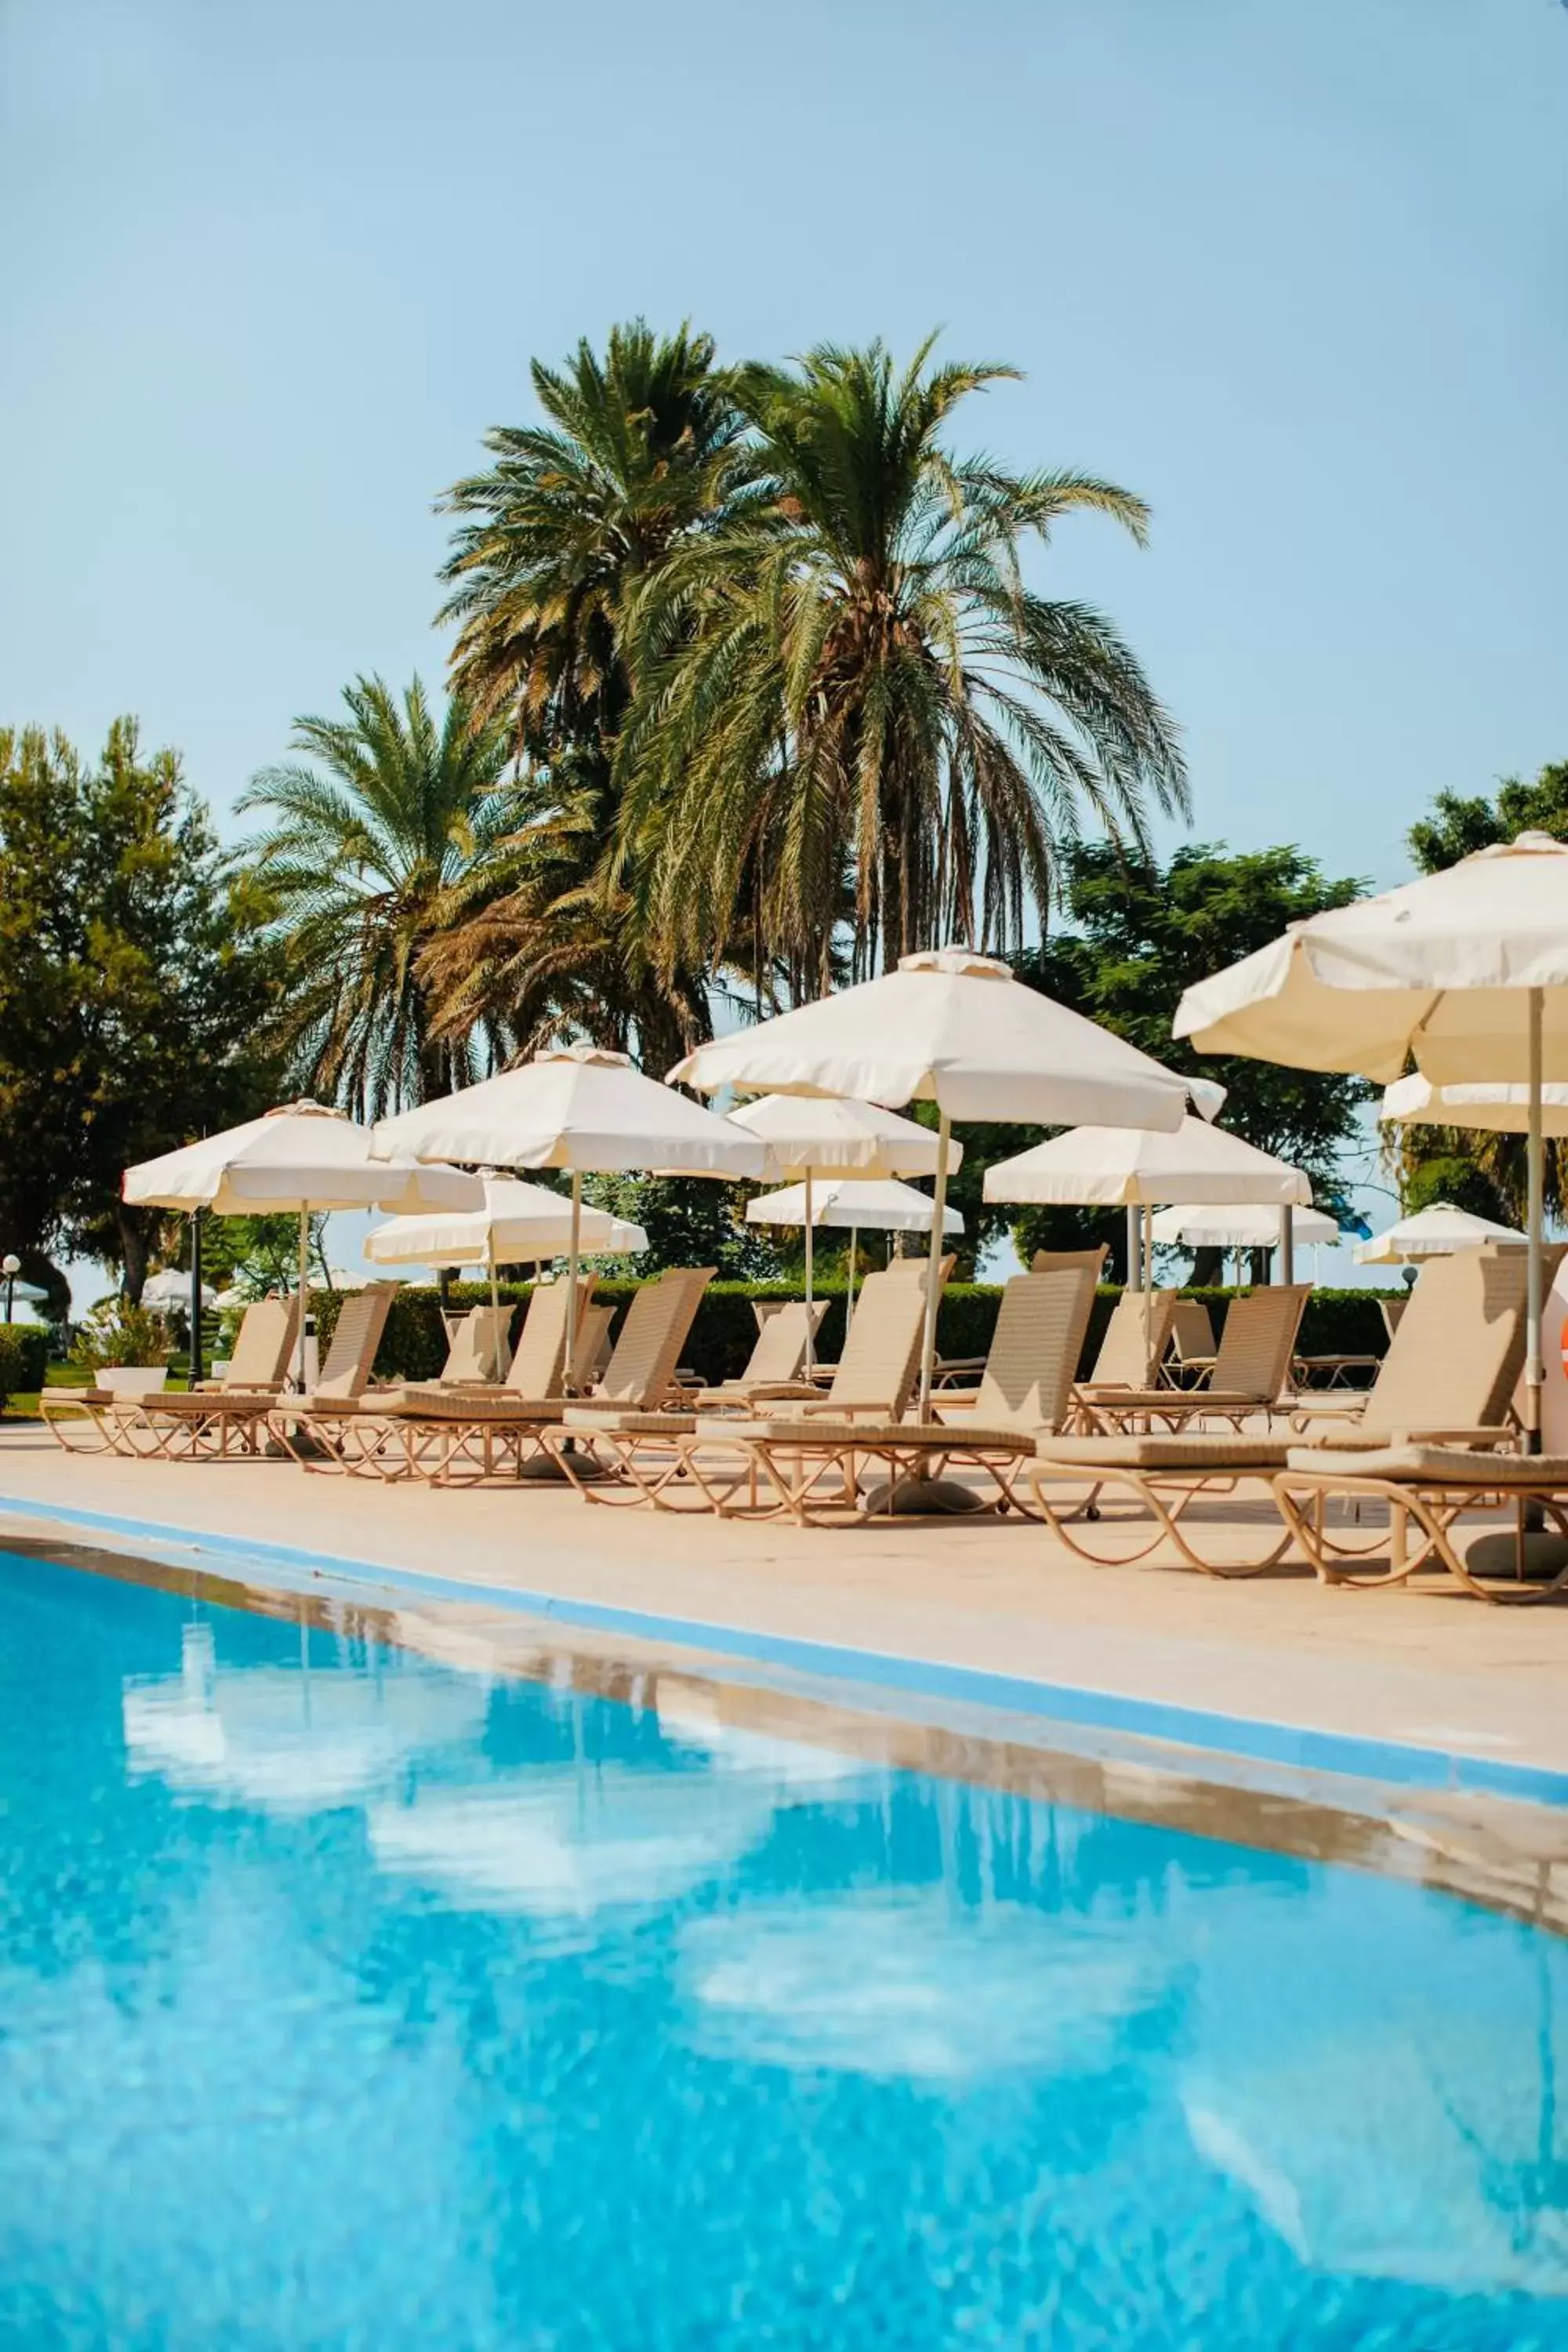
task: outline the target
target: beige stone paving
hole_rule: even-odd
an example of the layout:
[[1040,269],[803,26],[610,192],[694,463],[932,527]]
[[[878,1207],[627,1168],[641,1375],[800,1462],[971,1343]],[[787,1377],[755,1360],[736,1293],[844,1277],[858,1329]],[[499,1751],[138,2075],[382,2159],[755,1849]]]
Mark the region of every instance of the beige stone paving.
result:
[[[436,1491],[307,1475],[284,1461],[189,1465],[65,1455],[37,1424],[0,1430],[0,1493],[46,1516],[51,1505],[112,1514],[223,1537],[309,1547],[335,1556],[722,1626],[955,1664],[1167,1703],[1568,1769],[1568,1606],[1507,1612],[1448,1593],[1327,1591],[1301,1570],[1223,1584],[1172,1564],[1097,1569],[1077,1560],[1034,1525],[994,1519],[801,1530],[586,1506],[570,1491],[541,1486]],[[1239,1547],[1254,1535],[1263,1509],[1229,1506]]]

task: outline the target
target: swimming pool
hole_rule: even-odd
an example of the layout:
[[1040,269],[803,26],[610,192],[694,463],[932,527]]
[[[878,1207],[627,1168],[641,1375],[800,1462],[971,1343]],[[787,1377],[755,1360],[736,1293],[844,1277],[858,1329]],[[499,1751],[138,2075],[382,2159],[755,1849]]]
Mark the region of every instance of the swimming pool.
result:
[[32,2347],[1054,2347],[1260,2352],[1272,2346],[1511,2352],[1568,2345],[1568,2130],[1555,2106],[1568,2050],[1568,1946],[1524,1926],[1417,1886],[910,1771],[728,1724],[691,1677],[647,1675],[622,1703],[573,1687],[568,1665],[540,1681],[468,1671],[377,1643],[9,1555],[0,1565],[0,2341]]

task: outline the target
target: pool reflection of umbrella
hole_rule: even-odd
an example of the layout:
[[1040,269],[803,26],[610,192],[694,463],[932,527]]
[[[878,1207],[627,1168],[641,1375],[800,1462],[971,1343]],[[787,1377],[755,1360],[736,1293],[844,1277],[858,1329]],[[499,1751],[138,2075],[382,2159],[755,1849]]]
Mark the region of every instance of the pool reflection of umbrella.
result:
[[488,1686],[480,1677],[436,1675],[423,1668],[362,1675],[334,1669],[316,1675],[291,1664],[229,1665],[217,1662],[210,1623],[197,1620],[184,1628],[181,1672],[176,1675],[127,1677],[121,1704],[129,1766],[195,1794],[279,1813],[305,1814],[366,1799],[382,1790],[412,1755],[477,1737],[484,1725]]

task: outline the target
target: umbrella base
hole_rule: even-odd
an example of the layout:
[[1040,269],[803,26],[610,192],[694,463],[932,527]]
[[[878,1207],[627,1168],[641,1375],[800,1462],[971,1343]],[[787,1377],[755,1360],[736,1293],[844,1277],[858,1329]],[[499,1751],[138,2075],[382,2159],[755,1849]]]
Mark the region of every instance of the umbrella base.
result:
[[[568,1474],[554,1454],[540,1452],[520,1465],[517,1474],[521,1480],[531,1483],[568,1483]],[[578,1483],[599,1482],[611,1475],[588,1448],[572,1445],[574,1474]]]
[[890,1482],[884,1480],[866,1490],[863,1499],[867,1515],[871,1517],[905,1516],[952,1516],[970,1515],[988,1508],[984,1499],[962,1482],[948,1478],[905,1476]]
[[1551,1530],[1526,1528],[1521,1538],[1512,1528],[1482,1534],[1462,1549],[1466,1565],[1476,1577],[1502,1583],[1550,1581],[1561,1574],[1568,1562],[1568,1539]]

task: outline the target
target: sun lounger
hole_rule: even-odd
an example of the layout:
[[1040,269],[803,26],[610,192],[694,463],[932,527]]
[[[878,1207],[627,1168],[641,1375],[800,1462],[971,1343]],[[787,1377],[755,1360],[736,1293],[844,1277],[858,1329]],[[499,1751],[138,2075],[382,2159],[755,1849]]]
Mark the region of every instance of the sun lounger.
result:
[[1170,1339],[1176,1303],[1175,1294],[1166,1289],[1142,1293],[1124,1289],[1113,1310],[1089,1380],[1078,1384],[1079,1396],[1087,1399],[1121,1391],[1143,1391],[1154,1386]]
[[[882,1270],[867,1276],[844,1349],[826,1393],[802,1382],[752,1383],[747,1400],[748,1421],[774,1416],[792,1424],[823,1417],[825,1423],[863,1417],[882,1425],[900,1423],[914,1387],[923,1332],[926,1292],[903,1271]],[[701,1412],[688,1400],[689,1409],[655,1414],[633,1405],[630,1420],[587,1407],[570,1411],[548,1441],[551,1451],[593,1501],[613,1502],[697,1500],[710,1504],[725,1487],[721,1478],[706,1485],[697,1470],[698,1453],[729,1439],[734,1423],[721,1412]],[[620,1492],[597,1483],[609,1469],[623,1482]],[[692,1444],[701,1426],[701,1449]],[[679,1483],[685,1491],[679,1497],[671,1489]],[[943,1260],[943,1279],[953,1261]]]
[[[1053,1533],[1082,1557],[1110,1565],[1146,1558],[1168,1536],[1189,1564],[1217,1575],[1254,1574],[1283,1559],[1298,1523],[1281,1514],[1278,1481],[1312,1434],[1337,1448],[1375,1450],[1413,1442],[1489,1449],[1511,1445],[1507,1412],[1523,1361],[1525,1271],[1521,1252],[1499,1247],[1434,1261],[1425,1269],[1373,1389],[1363,1401],[1321,1399],[1292,1414],[1291,1428],[1267,1434],[1123,1433],[1041,1441],[1030,1486]],[[1267,1536],[1239,1559],[1224,1540],[1205,1552],[1198,1549],[1198,1502],[1230,1496],[1245,1486],[1259,1490],[1271,1505]],[[1102,1508],[1106,1494],[1131,1501],[1133,1518]],[[1321,1527],[1320,1549],[1331,1539]]]
[[132,1411],[142,1399],[159,1393],[167,1383],[166,1367],[100,1367],[89,1386],[46,1388],[40,1398],[40,1416],[64,1451],[92,1453],[118,1450],[112,1433],[112,1414]]
[[[932,1489],[955,1463],[986,1474],[1000,1508],[1018,1505],[1016,1474],[1031,1460],[1037,1433],[1059,1426],[1066,1416],[1103,1257],[1099,1252],[1066,1255],[1056,1271],[1016,1276],[1005,1287],[982,1381],[971,1401],[944,1394],[930,1423],[789,1413],[753,1419],[714,1433],[726,1451],[718,1458],[700,1435],[685,1447],[689,1475],[708,1502],[721,1514],[784,1517],[805,1526],[828,1509],[839,1516],[965,1507],[963,1494]],[[862,1507],[861,1473],[874,1465],[883,1475]],[[977,1493],[968,1507],[984,1507]]]
[[262,1300],[247,1309],[228,1369],[221,1382],[203,1382],[195,1390],[146,1395],[128,1406],[113,1406],[101,1417],[115,1451],[147,1458],[210,1460],[235,1455],[253,1457],[266,1449],[268,1418],[287,1377],[298,1331],[299,1301],[294,1297]]
[[395,1284],[378,1282],[346,1297],[339,1312],[328,1354],[313,1389],[301,1397],[277,1401],[270,1417],[270,1431],[288,1453],[314,1467],[322,1448],[321,1433],[323,1424],[345,1413],[355,1413],[369,1387],[377,1353],[396,1288]]
[[1088,1428],[1111,1434],[1126,1428],[1182,1430],[1194,1421],[1221,1419],[1239,1432],[1242,1422],[1259,1412],[1267,1417],[1279,1408],[1310,1286],[1273,1286],[1236,1297],[1229,1306],[1211,1378],[1205,1388],[1192,1391],[1157,1388],[1081,1396],[1081,1415]]
[[[714,1268],[669,1269],[640,1287],[626,1314],[602,1382],[590,1400],[574,1400],[560,1390],[529,1396],[509,1385],[507,1391],[407,1392],[391,1401],[386,1412],[387,1442],[373,1465],[382,1476],[419,1475],[439,1484],[502,1475],[524,1475],[529,1463],[555,1456],[571,1474],[573,1449],[547,1445],[569,1409],[611,1420],[617,1412],[654,1411],[671,1392],[675,1369]],[[547,1299],[559,1293],[564,1312],[564,1286],[551,1286],[535,1296]]]
[[688,1401],[699,1412],[732,1411],[750,1404],[759,1391],[795,1386],[805,1360],[808,1337],[815,1337],[826,1312],[827,1301],[814,1301],[809,1310],[805,1301],[787,1301],[762,1325],[750,1358],[742,1372],[707,1390],[694,1391]]
[[1212,1373],[1216,1353],[1216,1344],[1210,1312],[1201,1300],[1177,1297],[1173,1305],[1171,1330],[1171,1351],[1162,1369],[1161,1379],[1165,1385],[1186,1388],[1203,1384]]
[[[1272,1484],[1284,1523],[1324,1583],[1373,1589],[1400,1584],[1426,1569],[1444,1569],[1466,1591],[1491,1602],[1532,1603],[1568,1588],[1568,1559],[1549,1579],[1527,1581],[1520,1570],[1530,1556],[1527,1514],[1545,1519],[1559,1538],[1568,1538],[1568,1456],[1541,1456],[1415,1444],[1356,1453],[1319,1446],[1294,1449]],[[1504,1507],[1514,1514],[1513,1541],[1489,1539],[1485,1573],[1455,1545],[1453,1529],[1462,1513]],[[1354,1530],[1329,1529],[1327,1506],[1332,1498],[1356,1507]],[[1369,1546],[1363,1514],[1368,1504],[1386,1506],[1387,1524]]]

